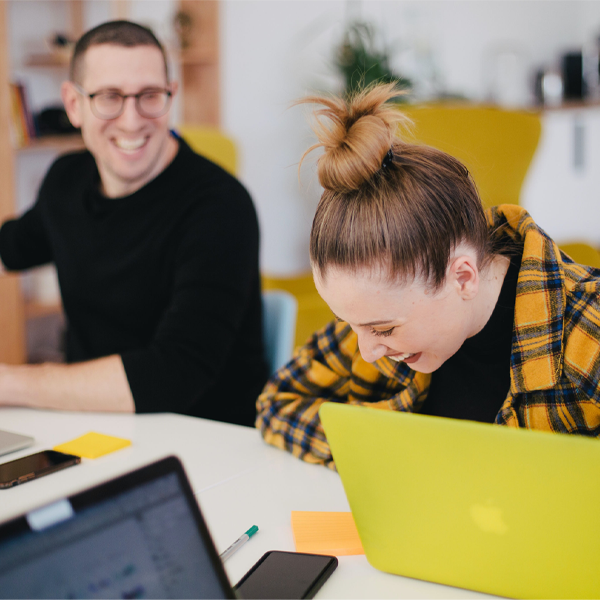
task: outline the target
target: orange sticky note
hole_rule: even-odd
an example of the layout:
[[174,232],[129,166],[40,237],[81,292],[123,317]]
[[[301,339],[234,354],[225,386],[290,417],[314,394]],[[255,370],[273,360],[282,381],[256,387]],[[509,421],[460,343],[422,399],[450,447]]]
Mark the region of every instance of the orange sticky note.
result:
[[131,441],[126,439],[107,435],[95,432],[90,432],[77,438],[52,448],[57,451],[82,457],[83,458],[89,458],[93,459],[131,445]]
[[339,556],[364,554],[364,550],[355,525],[351,512],[325,512],[303,511],[291,511],[291,521],[295,544],[297,552]]

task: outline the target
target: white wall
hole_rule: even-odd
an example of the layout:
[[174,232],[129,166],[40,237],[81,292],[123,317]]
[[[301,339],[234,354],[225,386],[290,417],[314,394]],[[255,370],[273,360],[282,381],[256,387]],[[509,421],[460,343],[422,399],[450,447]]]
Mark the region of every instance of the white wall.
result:
[[584,0],[577,3],[579,12],[578,25],[578,36],[584,40],[597,40],[600,35],[600,3],[596,0]]
[[311,144],[310,132],[305,125],[304,111],[298,107],[290,108],[291,103],[309,90],[331,88],[332,80],[327,64],[335,33],[339,32],[344,6],[343,2],[324,2],[235,0],[224,2],[221,29],[223,66],[222,71],[223,125],[238,141],[241,157],[241,177],[250,189],[258,208],[262,232],[262,269],[272,274],[286,274],[308,269],[308,237],[315,206],[320,192],[315,178],[305,177],[301,187],[298,179],[297,168],[301,155]]
[[[393,66],[418,81],[420,94],[425,98],[433,86],[422,73],[436,73],[443,90],[486,101],[494,91],[499,100],[524,103],[531,100],[530,79],[536,66],[557,64],[561,52],[582,46],[600,34],[600,1],[558,0],[362,0],[222,0],[220,31],[222,66],[223,127],[238,142],[241,164],[240,177],[252,193],[258,210],[262,233],[262,266],[267,273],[284,275],[308,269],[308,237],[313,213],[320,194],[313,158],[308,160],[299,183],[297,169],[299,158],[314,140],[306,121],[307,107],[289,107],[294,100],[313,90],[337,91],[342,83],[332,67],[333,48],[340,40],[345,22],[350,16],[371,20],[381,31],[385,42],[393,51]],[[43,51],[44,40],[38,32],[64,29],[66,14],[61,0],[15,1],[18,10],[11,10],[11,47],[16,75],[26,79],[36,109],[54,96],[64,73],[33,72],[18,68],[25,48],[37,43]],[[175,0],[130,0],[130,17],[154,28],[162,40],[173,40],[170,24],[175,7]],[[19,190],[21,207],[33,201],[36,178],[41,179],[50,156],[19,160]],[[86,27],[114,17],[114,5],[104,0],[86,0]],[[553,187],[544,177],[559,177],[559,170],[540,170],[541,185],[556,190],[570,187],[566,178]],[[578,188],[582,211],[597,200]],[[547,202],[534,200],[535,211],[548,211]],[[579,228],[576,217],[565,234]],[[560,227],[560,219],[554,219],[552,228]],[[535,190],[527,197],[541,198]],[[528,186],[535,184],[535,177],[528,179]],[[175,123],[180,112],[175,106]]]
[[[371,0],[359,2],[292,0],[224,0],[221,27],[222,55],[223,126],[237,139],[241,154],[241,177],[252,192],[259,211],[262,229],[262,264],[266,273],[291,274],[308,268],[307,246],[311,220],[320,191],[316,181],[314,163],[303,171],[302,184],[298,183],[296,171],[300,157],[313,141],[303,108],[289,108],[291,102],[308,92],[320,89],[335,90],[340,83],[331,65],[333,47],[340,40],[347,15],[368,19],[379,27],[388,46],[395,48],[394,66],[413,78],[433,67],[438,72],[444,90],[485,102],[494,90],[501,101],[531,103],[531,79],[536,67],[558,65],[561,52],[580,47],[600,33],[600,2],[476,0],[389,1]],[[579,202],[584,206],[597,202],[584,194]],[[425,96],[432,86],[421,85],[421,91]],[[512,60],[512,71],[506,69],[506,57]],[[534,207],[544,210],[544,202],[536,202]],[[569,232],[578,226],[576,218]],[[560,218],[551,220],[560,227]]]
[[600,249],[600,159],[600,107],[591,107],[584,109],[564,109],[546,112],[543,117],[542,134],[538,148],[522,189],[521,203],[530,213],[534,219],[557,243],[586,242]]

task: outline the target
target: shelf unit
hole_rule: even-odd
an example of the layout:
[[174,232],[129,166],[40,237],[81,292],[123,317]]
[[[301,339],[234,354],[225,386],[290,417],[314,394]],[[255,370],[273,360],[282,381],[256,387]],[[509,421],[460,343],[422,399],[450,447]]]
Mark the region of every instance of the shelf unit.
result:
[[27,145],[14,150],[20,154],[26,154],[41,151],[53,150],[60,153],[77,151],[85,148],[81,135],[77,134],[69,134],[65,135],[58,135],[46,136],[39,138],[32,139]]
[[[22,294],[18,275],[0,275],[0,363],[17,364],[24,362],[26,357],[25,336],[25,318]],[[11,100],[8,83],[10,76],[9,59],[5,41],[5,51],[0,53],[0,108],[0,182],[0,221],[4,220],[15,213],[14,190],[14,157],[10,139]],[[5,2],[0,2],[0,29],[3,33],[7,31],[7,7]]]
[[219,78],[220,62],[218,38],[219,26],[219,0],[179,0],[179,10],[188,15],[190,19],[192,35],[189,36],[189,46],[181,51],[178,57],[181,67],[183,102],[183,120],[185,124],[203,124],[219,127],[220,123],[220,82]]
[[[176,9],[186,13],[190,18],[190,46],[181,51],[175,52],[173,58],[180,66],[183,122],[187,124],[202,124],[216,127],[220,126],[219,61],[218,41],[219,21],[219,0],[178,0]],[[50,136],[32,140],[27,146],[17,149],[13,148],[10,141],[11,102],[8,83],[11,77],[11,70],[8,47],[8,18],[9,2],[0,0],[0,107],[0,223],[15,214],[15,157],[50,151],[61,153],[83,149],[84,145],[80,135]],[[18,275],[6,274],[0,276],[0,363],[18,364],[26,361],[25,331],[28,320],[60,313],[62,309],[60,303],[42,303],[34,299],[26,301],[23,296]],[[37,69],[67,69],[68,57],[61,53],[31,54],[25,62],[25,66]],[[70,35],[76,39],[84,32],[85,0],[61,0],[67,5],[70,16]],[[127,0],[111,0],[111,19],[129,19],[131,5]]]

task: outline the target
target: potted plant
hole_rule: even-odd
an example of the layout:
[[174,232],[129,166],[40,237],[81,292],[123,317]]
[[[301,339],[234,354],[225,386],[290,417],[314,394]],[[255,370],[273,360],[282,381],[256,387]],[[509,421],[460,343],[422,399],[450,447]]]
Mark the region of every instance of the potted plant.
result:
[[[376,45],[376,30],[372,24],[360,21],[355,21],[348,24],[344,33],[342,41],[336,50],[334,60],[336,66],[343,76],[345,85],[344,94],[350,95],[376,82],[382,83],[397,82],[398,86],[409,91],[412,86],[411,80],[394,72],[391,68],[389,62],[389,55],[387,49],[379,50]],[[407,102],[406,96],[397,98],[397,102]]]

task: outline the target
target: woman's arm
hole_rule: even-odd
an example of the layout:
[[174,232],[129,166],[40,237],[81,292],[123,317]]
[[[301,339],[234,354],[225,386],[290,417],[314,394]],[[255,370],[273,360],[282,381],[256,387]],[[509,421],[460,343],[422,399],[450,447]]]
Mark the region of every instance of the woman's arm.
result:
[[389,375],[361,358],[358,348],[357,337],[345,322],[333,322],[318,332],[297,352],[292,361],[282,368],[271,378],[257,402],[257,426],[266,442],[289,452],[305,461],[335,468],[329,448],[318,414],[319,407],[326,401],[341,402],[397,410],[410,410],[413,403],[426,389],[429,378],[418,377],[403,365],[399,366],[389,361]]

